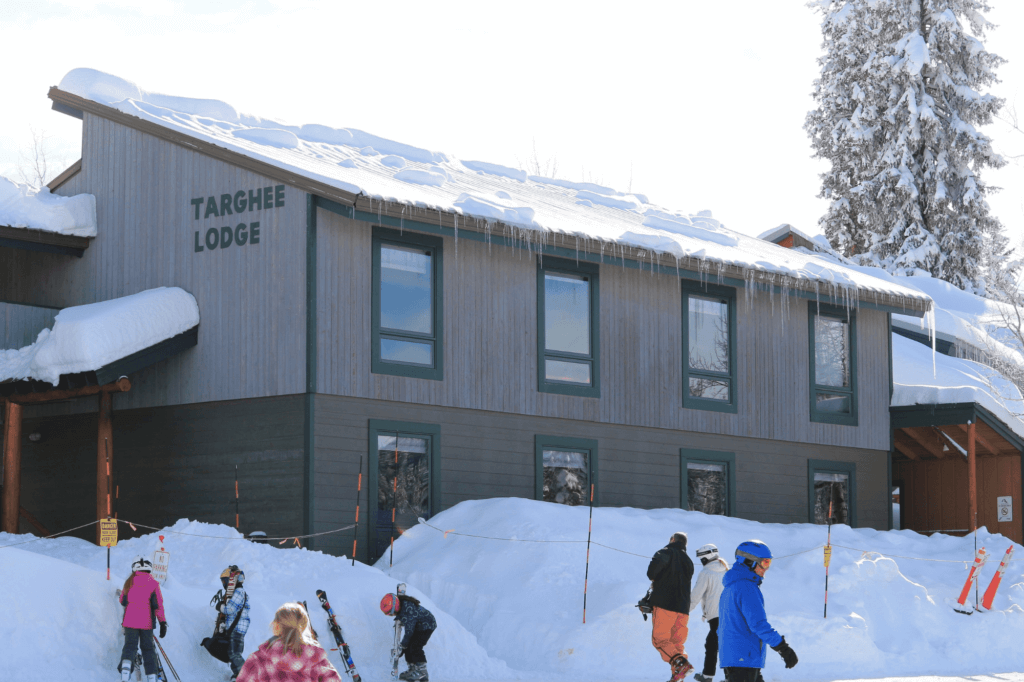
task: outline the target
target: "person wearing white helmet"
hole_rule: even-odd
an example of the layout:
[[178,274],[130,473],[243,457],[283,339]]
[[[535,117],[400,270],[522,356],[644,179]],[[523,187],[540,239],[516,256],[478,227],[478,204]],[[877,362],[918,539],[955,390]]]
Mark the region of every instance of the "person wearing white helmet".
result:
[[140,556],[135,559],[131,567],[132,573],[125,582],[120,593],[120,602],[125,608],[122,624],[124,635],[124,642],[119,669],[122,682],[129,682],[133,671],[136,654],[141,647],[143,661],[147,682],[156,682],[158,664],[153,629],[159,625],[159,637],[166,637],[167,626],[162,595],[159,584],[151,575],[153,563]]
[[691,592],[691,611],[701,604],[703,620],[709,624],[709,631],[705,643],[705,657],[702,673],[695,674],[694,679],[698,682],[711,682],[716,671],[718,656],[718,645],[719,601],[723,588],[723,577],[728,568],[726,562],[720,558],[717,547],[713,544],[705,544],[697,550],[696,554],[703,567]]

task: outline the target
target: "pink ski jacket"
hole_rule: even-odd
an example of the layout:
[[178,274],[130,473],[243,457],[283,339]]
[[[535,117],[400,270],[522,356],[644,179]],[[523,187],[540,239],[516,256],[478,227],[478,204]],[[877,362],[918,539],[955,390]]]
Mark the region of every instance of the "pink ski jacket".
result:
[[315,645],[303,644],[301,656],[285,650],[281,642],[275,637],[260,645],[257,651],[249,656],[238,676],[237,682],[342,682],[337,670],[329,663],[325,650]]
[[133,574],[132,587],[121,595],[121,604],[126,607],[121,627],[149,630],[154,628],[157,620],[161,622],[166,622],[161,591],[159,584],[149,573],[140,571]]

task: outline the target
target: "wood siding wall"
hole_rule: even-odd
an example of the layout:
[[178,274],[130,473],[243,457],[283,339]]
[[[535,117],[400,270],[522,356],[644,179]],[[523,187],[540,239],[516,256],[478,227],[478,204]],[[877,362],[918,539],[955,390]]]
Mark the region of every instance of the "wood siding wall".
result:
[[[191,198],[214,196],[280,184],[199,153],[85,113],[82,170],[58,190],[63,196],[89,192],[97,198],[98,234],[81,259],[0,247],[0,301],[63,307],[111,299],[162,286],[179,286],[197,297],[201,318],[198,347],[131,377],[134,389],[121,400],[122,408],[131,408],[293,394],[305,390],[305,303],[306,193],[286,187],[284,207],[195,221]],[[194,233],[199,230],[201,240],[208,228],[243,223],[260,222],[260,244],[194,252]],[[75,402],[62,409],[89,410]]]
[[18,349],[32,344],[43,329],[52,328],[58,309],[45,308],[0,302],[0,349]]
[[[958,531],[970,528],[966,462],[961,456],[940,460],[914,461],[900,460],[893,463],[893,485],[900,487],[901,528],[919,531]],[[977,487],[978,527],[987,527],[990,532],[1001,533],[1019,544],[1024,543],[1024,510],[1022,506],[1021,459],[1019,455],[991,457],[978,457],[976,461]],[[996,501],[999,496],[1013,496],[1013,522],[998,522]]]
[[[763,522],[786,523],[808,521],[807,459],[823,459],[856,463],[859,525],[885,530],[888,522],[887,453],[862,449],[811,445],[702,433],[490,412],[477,410],[333,396],[316,395],[314,482],[315,488],[314,532],[322,532],[354,523],[359,457],[363,457],[363,471],[367,474],[369,420],[378,419],[440,425],[441,470],[436,474],[441,494],[441,511],[465,500],[511,496],[533,498],[535,481],[534,436],[544,434],[598,440],[598,476],[601,505],[647,508],[677,508],[680,504],[680,448],[723,450],[736,453],[737,516]],[[374,476],[364,477],[359,557],[365,560],[369,537],[368,522],[375,518],[370,506],[375,499]],[[353,534],[346,532],[316,540],[315,548],[337,554],[350,554]]]
[[878,450],[889,448],[889,390],[886,314],[869,310],[858,311],[858,349],[859,427],[828,425],[809,422],[807,301],[790,297],[787,316],[782,311],[782,296],[759,293],[748,307],[744,291],[738,291],[738,414],[682,409],[681,287],[678,278],[607,264],[600,268],[601,398],[595,399],[542,393],[537,390],[536,257],[524,251],[467,240],[444,239],[444,382],[374,374],[370,372],[371,226],[321,210],[318,214],[318,393],[579,420]]
[[[303,404],[302,395],[160,408],[122,410],[122,393],[114,397],[113,476],[120,488],[119,518],[161,528],[183,518],[234,526],[234,466],[238,465],[241,531],[263,530],[270,536],[296,535],[302,532],[304,491]],[[91,414],[24,419],[23,434],[39,432],[43,439],[37,443],[23,441],[22,505],[54,533],[95,520],[96,440],[97,427],[96,400],[81,400],[95,411]],[[96,532],[90,527],[74,535],[94,542]],[[123,526],[121,538],[132,534]],[[22,531],[32,530],[22,520]]]

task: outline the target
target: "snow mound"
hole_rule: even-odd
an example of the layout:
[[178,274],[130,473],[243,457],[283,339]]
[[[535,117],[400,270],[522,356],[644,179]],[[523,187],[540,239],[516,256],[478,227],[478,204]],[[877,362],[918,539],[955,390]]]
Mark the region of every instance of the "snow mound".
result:
[[[8,587],[0,604],[0,634],[4,641],[4,655],[0,657],[0,679],[30,682],[52,681],[55,671],[72,672],[75,682],[108,682],[114,678],[123,640],[120,627],[121,610],[114,593],[127,577],[134,556],[150,556],[160,545],[158,535],[163,533],[171,556],[167,582],[163,589],[169,634],[161,642],[182,680],[227,680],[230,670],[199,647],[199,642],[212,633],[215,614],[208,601],[220,589],[219,572],[232,563],[244,569],[252,617],[244,652],[246,657],[271,635],[269,626],[276,608],[287,601],[307,601],[313,626],[321,637],[334,645],[314,590],[325,589],[352,650],[354,661],[364,680],[387,680],[393,629],[390,620],[379,611],[379,598],[395,589],[397,580],[370,566],[302,549],[253,544],[229,527],[182,520],[159,533],[121,542],[111,552],[111,581],[105,581],[107,551],[83,540],[68,538],[41,541],[0,550],[0,583]],[[473,636],[411,584],[408,593],[422,599],[438,620],[438,629],[426,647],[433,675],[445,680],[517,679],[505,664],[488,657]],[[25,541],[25,536],[0,533],[0,546]],[[327,651],[333,665],[341,667],[337,652]],[[172,531],[213,537],[176,536]]]
[[[690,556],[704,543],[715,543],[726,558],[740,542],[756,537],[766,542],[777,557],[762,586],[770,622],[783,634],[801,658],[798,667],[786,671],[779,656],[769,651],[765,679],[818,680],[929,674],[970,674],[1024,670],[1024,653],[1018,644],[1024,617],[1021,563],[1011,564],[991,613],[966,619],[950,608],[966,577],[963,564],[892,559],[835,546],[830,577],[828,619],[823,619],[824,577],[822,549],[786,556],[825,544],[826,528],[808,524],[765,524],[674,509],[594,508],[592,541],[638,555],[591,546],[586,624],[582,624],[588,509],[520,499],[495,499],[463,502],[428,521],[444,531],[520,540],[507,542],[445,534],[422,524],[412,527],[395,543],[393,575],[417,586],[470,631],[489,653],[515,666],[546,675],[545,680],[664,680],[668,669],[650,644],[651,621],[643,621],[634,605],[649,586],[645,573],[650,557],[677,531],[688,532]],[[973,539],[937,535],[930,538],[908,531],[880,531],[833,526],[832,545],[947,561],[969,561],[974,557]],[[698,611],[692,612],[687,650],[698,667],[703,661],[703,642],[708,630]],[[977,541],[999,556],[1012,542],[982,528]],[[982,584],[986,585],[996,569],[993,561],[983,569]],[[540,543],[529,540],[565,540],[573,544]]]
[[82,194],[71,197],[53,195],[47,187],[35,188],[0,176],[0,226],[33,229],[74,236],[95,237],[97,233],[96,204],[95,197],[90,194]]
[[58,384],[61,375],[92,371],[198,326],[200,320],[198,306],[193,296],[179,288],[160,287],[117,299],[63,309],[56,315],[53,330],[43,329],[33,344],[20,349],[0,350],[0,381],[33,379]]
[[[595,184],[541,177],[479,160],[461,162],[444,154],[389,140],[358,130],[308,124],[299,126],[237,113],[233,107],[221,101],[190,99],[152,93],[118,77],[89,69],[75,69],[67,74],[58,88],[139,118],[349,192],[384,201],[469,216],[487,223],[495,222],[540,232],[529,240],[553,243],[587,240],[652,251],[670,258],[695,259],[740,268],[747,279],[770,280],[787,290],[794,282],[813,282],[828,293],[848,299],[881,295],[897,297],[914,309],[926,309],[930,302],[919,291],[849,269],[841,264],[823,263],[804,253],[789,250],[725,229],[706,211],[687,215],[652,206],[643,194],[621,192]],[[501,191],[511,197],[504,201],[492,201]],[[714,268],[702,263],[705,272]]]

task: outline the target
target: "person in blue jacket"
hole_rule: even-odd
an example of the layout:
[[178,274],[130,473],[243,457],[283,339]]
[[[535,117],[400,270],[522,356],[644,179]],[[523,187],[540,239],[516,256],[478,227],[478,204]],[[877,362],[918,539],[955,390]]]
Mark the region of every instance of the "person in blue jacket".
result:
[[768,645],[782,656],[787,669],[797,665],[798,657],[782,636],[767,621],[763,596],[760,589],[765,573],[771,565],[772,555],[766,544],[758,540],[742,542],[735,551],[736,561],[723,578],[723,590],[719,604],[720,665],[724,670],[726,682],[762,682],[761,669],[765,666]]

